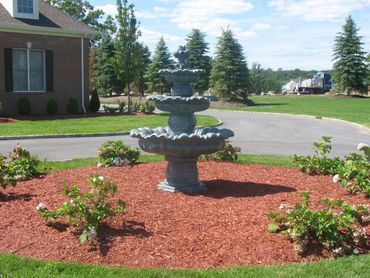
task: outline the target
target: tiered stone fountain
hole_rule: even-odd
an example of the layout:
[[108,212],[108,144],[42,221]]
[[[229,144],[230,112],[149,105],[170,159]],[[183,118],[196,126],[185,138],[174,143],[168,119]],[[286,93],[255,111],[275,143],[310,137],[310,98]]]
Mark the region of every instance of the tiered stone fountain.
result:
[[162,181],[157,187],[161,190],[173,192],[178,191],[191,194],[198,193],[205,193],[207,190],[206,186],[199,180],[198,173],[197,162],[201,154],[210,154],[223,149],[225,145],[225,139],[235,135],[231,130],[205,127],[197,128],[194,112],[203,111],[209,108],[210,103],[207,98],[199,96],[193,96],[193,90],[190,83],[198,80],[202,71],[196,69],[192,70],[187,68],[186,61],[188,53],[183,46],[173,55],[179,60],[178,69],[164,69],[159,71],[168,81],[173,83],[173,85],[170,96],[161,95],[157,96],[149,96],[148,100],[155,102],[157,108],[163,111],[170,112],[168,123],[169,127],[147,128],[142,128],[131,130],[131,136],[139,139],[139,147],[146,152],[163,154],[168,162],[166,174],[166,180]]

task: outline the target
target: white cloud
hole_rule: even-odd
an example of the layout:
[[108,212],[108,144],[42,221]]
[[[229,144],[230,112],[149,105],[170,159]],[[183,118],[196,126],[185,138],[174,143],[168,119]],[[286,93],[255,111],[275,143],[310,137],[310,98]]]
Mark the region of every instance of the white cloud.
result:
[[184,43],[184,39],[178,36],[168,34],[149,29],[141,27],[139,29],[141,33],[141,37],[139,37],[139,40],[143,42],[151,49],[155,49],[155,47],[161,37],[163,37],[167,45],[171,51],[173,51],[180,45]]
[[117,14],[117,6],[114,4],[107,4],[105,5],[99,5],[95,7],[95,9],[99,9],[103,11],[106,14],[114,16]]
[[303,19],[307,21],[330,21],[342,19],[349,14],[354,10],[360,9],[365,7],[370,6],[370,0],[328,0],[324,1],[320,0],[302,0],[298,1],[294,0],[269,0],[269,6],[276,9],[277,12],[286,17],[298,17]]
[[271,28],[272,26],[270,24],[262,23],[257,23],[253,25],[251,29],[255,31],[262,30],[267,30]]

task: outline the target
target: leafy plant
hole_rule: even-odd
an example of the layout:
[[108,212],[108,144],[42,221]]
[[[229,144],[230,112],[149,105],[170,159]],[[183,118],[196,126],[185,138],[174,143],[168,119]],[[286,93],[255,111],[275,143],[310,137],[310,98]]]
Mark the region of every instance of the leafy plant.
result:
[[119,108],[119,112],[122,113],[125,111],[126,105],[126,101],[122,101],[118,100],[117,103]]
[[82,227],[83,230],[79,237],[81,244],[87,240],[91,241],[96,240],[98,231],[100,224],[106,217],[124,212],[126,205],[124,201],[120,199],[116,202],[119,207],[115,208],[106,200],[110,197],[114,196],[117,191],[117,184],[99,175],[89,176],[87,181],[91,188],[91,190],[87,192],[82,192],[79,187],[75,185],[69,188],[64,188],[62,192],[71,199],[67,202],[64,202],[63,205],[55,210],[50,210],[41,202],[36,208],[44,218],[50,221],[54,221],[59,218],[64,219],[72,225]]
[[369,208],[363,205],[356,206],[352,206],[348,204],[341,199],[335,201],[328,198],[321,199],[325,206],[320,210],[312,210],[309,208],[310,192],[304,192],[301,195],[304,202],[296,204],[294,208],[288,208],[286,213],[271,212],[267,217],[275,222],[269,225],[269,231],[281,233],[286,236],[295,243],[294,250],[300,254],[304,254],[310,246],[319,244],[322,248],[327,249],[333,256],[339,256],[352,253],[356,254],[360,252],[357,248],[364,244],[367,235],[361,227],[369,216]]
[[347,156],[343,164],[339,165],[337,171],[341,183],[349,192],[354,193],[363,192],[368,197],[370,197],[370,164],[368,160],[364,156],[354,153]]
[[116,141],[110,140],[100,146],[98,152],[99,157],[99,161],[98,166],[108,167],[115,165],[115,166],[126,165],[134,163],[139,160],[140,152],[138,148],[132,148],[125,145],[123,141],[119,140]]
[[89,111],[93,113],[95,113],[99,111],[100,105],[100,101],[99,96],[97,90],[93,90],[91,94],[91,98],[89,104]]
[[226,140],[225,145],[225,147],[221,150],[215,153],[211,154],[206,154],[201,156],[200,159],[203,160],[212,160],[227,161],[234,162],[232,161],[237,161],[238,157],[238,155],[237,153],[241,151],[240,147],[238,147],[232,146],[232,145],[229,140]]
[[119,111],[120,109],[119,107],[115,106],[103,105],[103,108],[106,114],[107,113],[113,114]]
[[18,144],[9,155],[7,159],[5,156],[0,156],[0,186],[5,189],[9,185],[16,186],[17,181],[29,179],[41,173],[39,171],[37,168],[41,161],[35,156],[31,156],[29,152]]
[[330,158],[328,157],[332,148],[331,143],[331,136],[323,136],[321,141],[317,142],[314,142],[314,150],[315,154],[312,156],[306,156],[308,157],[293,155],[293,162],[297,164],[299,169],[303,172],[310,174],[328,174],[333,175],[337,173],[337,169],[338,165],[342,163],[340,159],[336,157],[337,158]]
[[31,110],[31,105],[29,99],[27,97],[23,96],[24,97],[19,98],[17,105],[19,114],[23,115],[27,115],[31,114],[32,108]]
[[46,106],[46,113],[52,115],[54,115],[58,113],[58,104],[56,100],[52,98],[48,100]]
[[155,109],[155,103],[150,101],[146,101],[144,104],[144,107],[145,111],[143,112],[149,113],[153,112]]
[[67,112],[70,114],[77,114],[79,112],[77,99],[75,98],[70,98],[67,105]]

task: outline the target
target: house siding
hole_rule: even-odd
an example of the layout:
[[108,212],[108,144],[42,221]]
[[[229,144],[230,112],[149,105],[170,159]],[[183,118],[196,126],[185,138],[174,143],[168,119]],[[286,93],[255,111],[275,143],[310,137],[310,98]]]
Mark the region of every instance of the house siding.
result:
[[[58,104],[58,113],[67,113],[67,105],[70,98],[76,98],[80,112],[82,112],[81,101],[81,38],[63,37],[0,32],[0,99],[3,109],[3,114],[8,115],[14,115],[18,113],[17,108],[17,103],[20,97],[27,96],[31,103],[32,110],[32,114],[46,114],[46,103],[50,98],[54,98]],[[4,48],[27,48],[27,42],[32,42],[32,49],[40,49],[53,51],[53,91],[41,93],[20,93],[6,92],[5,87],[5,76],[4,53]],[[89,54],[89,40],[84,38],[84,45],[85,105],[86,109],[88,106],[89,94],[88,90],[89,78],[88,74]]]

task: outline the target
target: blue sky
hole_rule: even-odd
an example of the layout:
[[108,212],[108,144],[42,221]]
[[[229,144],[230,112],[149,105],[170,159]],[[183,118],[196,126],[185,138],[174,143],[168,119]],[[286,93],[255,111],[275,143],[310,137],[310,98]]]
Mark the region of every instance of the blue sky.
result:
[[[212,56],[221,29],[230,27],[243,47],[249,66],[254,62],[258,62],[265,68],[301,69],[306,70],[312,69],[319,70],[331,69],[332,65],[332,50],[336,33],[340,31],[346,17],[350,14],[360,29],[359,33],[363,38],[365,51],[370,53],[370,0],[225,0],[128,0],[136,7],[136,16],[139,21],[142,34],[141,39],[152,51],[162,35],[171,51],[185,43],[185,38],[192,28],[197,28],[207,33],[206,39],[210,47],[210,52]],[[103,9],[105,13],[114,15],[116,11],[115,0],[90,0],[90,3],[96,7]]]

